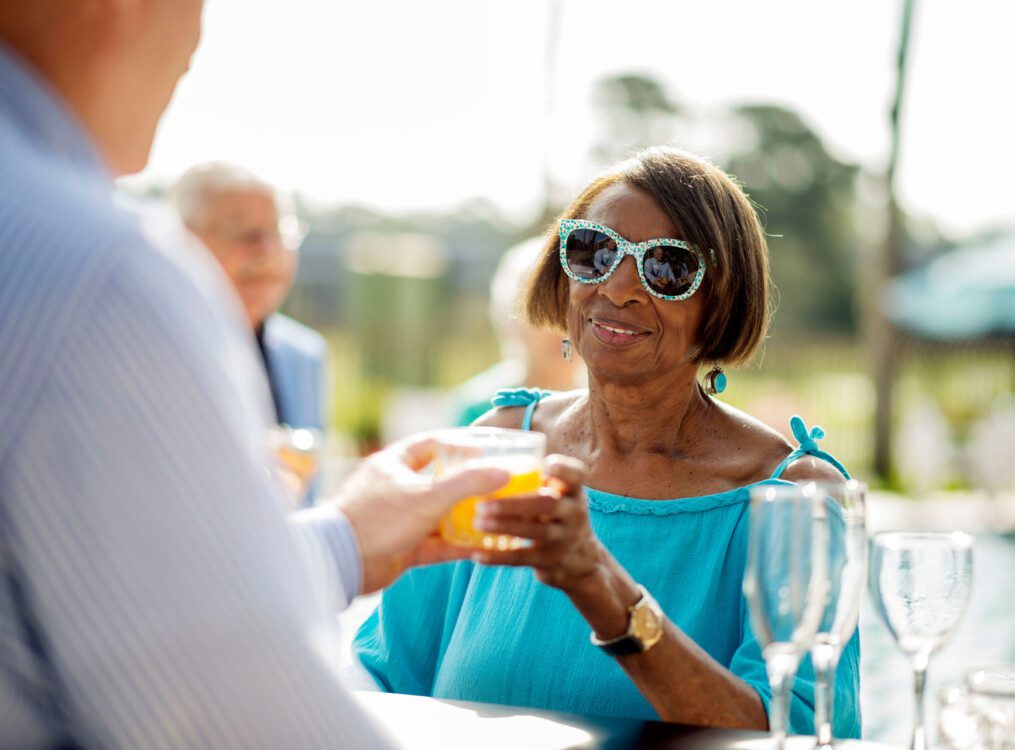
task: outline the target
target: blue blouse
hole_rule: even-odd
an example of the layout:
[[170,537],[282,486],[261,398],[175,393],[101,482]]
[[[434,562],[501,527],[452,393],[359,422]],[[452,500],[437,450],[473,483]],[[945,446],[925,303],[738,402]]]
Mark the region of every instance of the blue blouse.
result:
[[[411,570],[384,592],[380,605],[359,629],[352,646],[356,655],[384,691],[601,715],[657,719],[657,713],[615,661],[589,641],[589,625],[561,591],[538,583],[530,569],[480,566],[467,561]],[[749,489],[760,484],[789,484],[779,478],[786,466],[804,453],[821,454],[814,441],[823,435],[817,427],[808,432],[797,417],[791,424],[804,446],[790,454],[769,480],[721,493],[673,500],[649,500],[624,497],[586,487],[593,531],[632,577],[647,588],[673,622],[721,664],[752,686],[768,708],[770,689],[760,647],[752,631],[742,585],[746,561]],[[834,736],[860,738],[859,671],[859,638],[855,633],[840,658],[834,692]],[[793,683],[790,710],[790,732],[804,734],[813,733],[814,676],[809,657],[805,658]],[[530,424],[532,407],[546,392],[517,389],[512,402],[497,405],[528,405],[524,427]]]

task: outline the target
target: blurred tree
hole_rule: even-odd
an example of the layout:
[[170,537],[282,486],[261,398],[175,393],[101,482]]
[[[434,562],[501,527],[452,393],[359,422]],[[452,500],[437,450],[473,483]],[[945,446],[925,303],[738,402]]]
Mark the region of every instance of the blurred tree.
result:
[[602,164],[611,163],[626,156],[630,151],[666,142],[672,137],[677,118],[684,110],[660,81],[648,75],[637,73],[624,73],[602,79],[594,86],[593,103],[598,111],[603,132],[592,149],[592,156]]
[[773,104],[738,105],[728,114],[738,126],[727,130],[738,135],[738,140],[722,150],[729,155],[722,166],[737,177],[760,209],[769,238],[772,272],[776,287],[781,291],[776,322],[781,329],[855,330],[856,253],[859,241],[854,225],[858,165],[844,163],[829,153],[819,135],[795,111]]

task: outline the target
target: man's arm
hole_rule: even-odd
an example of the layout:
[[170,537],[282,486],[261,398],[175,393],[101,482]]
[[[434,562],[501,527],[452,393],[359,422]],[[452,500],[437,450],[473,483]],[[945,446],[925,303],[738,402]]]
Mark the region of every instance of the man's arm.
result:
[[82,744],[107,747],[384,747],[386,742],[340,686],[335,670],[338,646],[330,607],[316,593],[330,586],[338,603],[352,595],[336,577],[323,587],[310,585],[313,568],[305,563],[314,541],[297,542],[284,520],[284,504],[258,458],[259,435],[251,435],[250,407],[225,373],[235,343],[214,335],[217,310],[165,266],[117,270],[60,343],[60,354],[49,371],[14,451],[4,458],[4,511],[18,559],[26,602],[57,684],[50,688],[66,702],[72,733]]

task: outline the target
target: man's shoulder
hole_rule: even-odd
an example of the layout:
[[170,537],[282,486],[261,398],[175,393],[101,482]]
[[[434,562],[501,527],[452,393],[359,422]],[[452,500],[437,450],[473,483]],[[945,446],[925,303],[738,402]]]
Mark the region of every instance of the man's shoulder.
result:
[[326,340],[319,332],[308,326],[280,313],[274,313],[265,320],[265,339],[268,346],[281,350],[295,351],[308,357],[322,361],[326,355],[327,347]]
[[[126,251],[131,230],[129,221],[118,214],[109,199],[110,187],[87,182],[74,173],[59,176],[43,158],[29,164],[24,157],[15,155],[10,172],[4,169],[0,181],[0,265],[4,270],[0,275],[0,319],[19,325],[28,325],[39,338],[50,336],[73,320],[83,307],[87,307]],[[7,344],[0,332],[0,348]],[[7,156],[6,150],[0,149],[0,158]]]

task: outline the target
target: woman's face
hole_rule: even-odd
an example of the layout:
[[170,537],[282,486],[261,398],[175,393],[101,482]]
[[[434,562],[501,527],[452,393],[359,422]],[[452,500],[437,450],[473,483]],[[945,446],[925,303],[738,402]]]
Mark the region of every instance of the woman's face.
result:
[[[685,301],[670,301],[651,296],[641,283],[634,259],[627,255],[610,278],[600,284],[582,284],[569,279],[568,329],[573,343],[586,362],[591,377],[600,381],[628,385],[674,377],[682,368],[693,367],[704,310],[704,295],[701,290]],[[683,238],[680,231],[647,193],[622,182],[606,188],[590,205],[585,219],[611,228],[633,243],[658,238]]]

